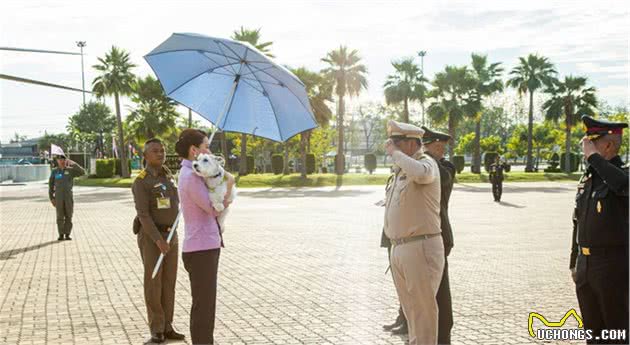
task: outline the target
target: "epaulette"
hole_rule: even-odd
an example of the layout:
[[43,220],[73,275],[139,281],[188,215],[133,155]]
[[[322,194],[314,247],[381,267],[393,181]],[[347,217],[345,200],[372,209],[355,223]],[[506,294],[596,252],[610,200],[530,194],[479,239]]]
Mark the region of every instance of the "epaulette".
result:
[[146,175],[147,174],[146,170],[143,169],[137,176],[136,178],[139,179],[143,179]]

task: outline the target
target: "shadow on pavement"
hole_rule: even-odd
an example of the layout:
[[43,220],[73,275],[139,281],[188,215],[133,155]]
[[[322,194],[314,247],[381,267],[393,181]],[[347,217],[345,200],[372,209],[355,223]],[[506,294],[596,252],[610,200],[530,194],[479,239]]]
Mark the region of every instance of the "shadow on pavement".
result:
[[[574,191],[577,190],[573,187],[554,186],[552,187],[533,187],[517,186],[505,184],[503,186],[503,193],[524,193],[531,192],[554,193],[564,193],[568,191]],[[481,193],[491,193],[492,184],[487,184],[487,186],[477,186],[458,183],[454,185],[454,190],[466,192]]]
[[359,196],[365,194],[371,194],[373,191],[349,190],[341,190],[337,189],[333,190],[313,190],[309,188],[281,190],[271,188],[266,190],[251,192],[239,190],[238,195],[256,198],[288,198],[311,197],[350,197]]
[[501,201],[498,203],[503,206],[515,208],[526,208],[526,206],[519,205],[510,203],[509,202]]
[[30,251],[39,249],[48,246],[52,244],[58,243],[61,241],[49,241],[47,242],[46,242],[31,246],[22,248],[12,249],[7,250],[2,252],[0,252],[0,260],[5,260],[12,259],[15,255],[24,253]]

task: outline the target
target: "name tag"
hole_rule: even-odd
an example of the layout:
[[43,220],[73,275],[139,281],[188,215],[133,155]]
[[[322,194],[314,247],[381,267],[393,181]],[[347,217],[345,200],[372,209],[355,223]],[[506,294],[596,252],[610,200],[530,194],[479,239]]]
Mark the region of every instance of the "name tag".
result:
[[58,173],[56,174],[55,175],[55,179],[61,179],[63,178],[63,174],[62,173]]
[[170,198],[162,197],[158,197],[157,200],[157,208],[160,209],[169,209],[171,206],[170,202]]

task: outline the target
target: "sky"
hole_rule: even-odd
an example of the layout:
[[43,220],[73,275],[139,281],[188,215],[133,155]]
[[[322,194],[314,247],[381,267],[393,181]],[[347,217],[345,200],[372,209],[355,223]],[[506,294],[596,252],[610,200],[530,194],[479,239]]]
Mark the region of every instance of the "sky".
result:
[[[87,90],[97,73],[90,67],[114,45],[129,51],[136,68],[135,73],[141,76],[153,73],[142,57],[174,32],[191,32],[227,38],[239,27],[260,28],[263,41],[274,41],[271,50],[279,63],[293,67],[303,66],[317,71],[325,67],[321,59],[329,51],[344,45],[357,50],[368,69],[369,89],[361,95],[359,101],[382,101],[382,86],[388,74],[393,73],[392,60],[414,56],[419,64],[418,50],[427,51],[424,61],[425,75],[430,78],[447,65],[469,65],[471,52],[487,54],[491,62],[500,61],[508,71],[516,65],[519,56],[535,53],[548,57],[555,65],[561,77],[569,74],[587,76],[590,84],[597,87],[599,98],[612,105],[629,105],[629,51],[630,19],[627,1],[523,1],[501,0],[455,1],[300,1],[159,1],[101,1],[3,0],[0,4],[0,47],[8,47],[79,52],[75,41],[85,41],[85,77]],[[41,136],[46,131],[53,133],[65,132],[68,118],[79,110],[82,100],[81,93],[0,80],[0,141],[5,144],[16,132],[29,137]],[[0,51],[0,73],[81,88],[81,61],[79,56]],[[123,117],[129,112],[127,100],[123,105]]]

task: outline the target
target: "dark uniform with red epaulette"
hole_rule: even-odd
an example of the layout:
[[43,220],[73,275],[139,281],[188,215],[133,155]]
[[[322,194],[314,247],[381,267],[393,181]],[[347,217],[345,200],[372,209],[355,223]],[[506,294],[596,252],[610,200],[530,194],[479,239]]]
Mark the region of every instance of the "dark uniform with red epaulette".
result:
[[[573,219],[573,235],[570,268],[575,270],[576,291],[585,328],[593,331],[593,339],[589,343],[609,342],[597,338],[602,330],[625,330],[626,340],[616,340],[622,343],[628,343],[628,292],[628,226],[628,169],[618,155],[608,161],[598,153],[594,153],[588,159],[589,166],[579,182]],[[589,117],[583,117],[589,138],[596,141],[599,136],[609,134],[621,134],[621,129],[628,126],[624,123],[614,123],[603,121],[597,121]]]

